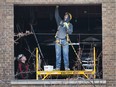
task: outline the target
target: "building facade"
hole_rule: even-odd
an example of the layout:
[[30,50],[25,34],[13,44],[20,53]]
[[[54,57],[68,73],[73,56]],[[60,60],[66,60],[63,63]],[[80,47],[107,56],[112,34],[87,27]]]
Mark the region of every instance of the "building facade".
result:
[[[103,53],[103,66],[102,64],[103,70],[103,79],[101,79],[106,81],[106,84],[102,85],[97,84],[97,87],[116,87],[116,50],[116,29],[116,0],[0,0],[0,87],[43,87],[43,85],[41,84],[31,84],[33,85],[25,84],[26,85],[19,83],[21,84],[12,84],[12,82],[14,79],[14,6],[15,4],[24,5],[54,5],[56,4],[63,5],[67,4],[65,5],[72,4],[70,5],[83,4],[101,4],[102,6],[102,47]],[[93,87],[89,84],[85,84],[87,85],[81,84],[80,83],[79,87]],[[70,86],[73,87],[77,87],[74,85]],[[53,87],[49,85],[48,85],[48,87]],[[61,86],[63,87],[63,83]],[[57,86],[59,86],[58,84]]]

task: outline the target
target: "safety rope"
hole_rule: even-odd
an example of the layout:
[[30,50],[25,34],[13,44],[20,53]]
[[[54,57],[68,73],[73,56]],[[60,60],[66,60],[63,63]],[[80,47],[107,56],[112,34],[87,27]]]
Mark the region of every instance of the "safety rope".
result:
[[[71,43],[72,43],[70,39],[68,33],[67,36],[67,41],[70,43],[73,50],[80,64],[83,65],[82,64],[81,60],[74,47]],[[83,68],[84,69],[85,69],[84,66],[82,66]]]

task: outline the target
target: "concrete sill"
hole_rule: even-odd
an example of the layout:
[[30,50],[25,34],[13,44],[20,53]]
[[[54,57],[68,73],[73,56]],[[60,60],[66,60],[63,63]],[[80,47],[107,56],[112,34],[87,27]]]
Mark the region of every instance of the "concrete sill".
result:
[[25,85],[23,84],[27,85],[31,84],[32,85],[38,85],[47,84],[45,85],[56,84],[56,85],[59,84],[57,85],[62,84],[74,84],[72,85],[78,84],[82,84],[82,85],[86,84],[90,85],[89,84],[101,85],[99,84],[104,85],[106,84],[106,80],[99,79],[91,80],[83,79],[85,80],[68,80],[64,79],[66,80],[58,79],[54,79],[56,80],[53,79],[51,80],[12,80],[11,83],[12,85],[16,85],[20,84],[21,86],[21,84]]

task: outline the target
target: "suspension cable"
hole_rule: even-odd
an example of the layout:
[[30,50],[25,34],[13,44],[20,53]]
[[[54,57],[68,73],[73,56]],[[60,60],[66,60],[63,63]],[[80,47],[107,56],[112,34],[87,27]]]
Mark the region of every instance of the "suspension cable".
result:
[[[75,49],[73,45],[71,44],[71,46],[78,60],[81,65],[82,65],[82,63],[80,58]],[[70,44],[71,42],[72,43],[70,39],[68,34],[67,33],[67,38]],[[83,67],[84,66],[82,66],[84,70],[86,68]]]

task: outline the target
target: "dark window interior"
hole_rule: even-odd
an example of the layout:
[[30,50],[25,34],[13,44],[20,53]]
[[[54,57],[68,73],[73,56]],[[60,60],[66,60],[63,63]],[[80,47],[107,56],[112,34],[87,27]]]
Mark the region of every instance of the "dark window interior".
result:
[[[34,34],[27,35],[19,37],[15,36],[14,39],[15,39],[14,48],[15,53],[14,56],[16,57],[20,54],[24,54],[27,58],[28,61],[27,62],[31,65],[30,70],[34,71],[35,69],[35,56],[33,55],[31,55],[31,53],[35,54],[35,49],[39,44],[42,54],[41,56],[42,60],[42,65],[41,67],[46,64],[53,65],[55,66],[55,48],[53,44],[55,40],[55,37],[54,37],[57,30],[57,27],[54,15],[55,11],[55,6],[51,5],[52,6],[35,6],[19,5],[15,5],[14,8],[14,34],[17,35],[22,32],[23,33],[25,33],[27,31],[32,32],[32,27],[35,33],[36,37],[36,39],[34,35]],[[61,17],[63,18],[65,12],[69,12],[71,13],[73,18],[71,21],[74,30],[72,35],[70,35],[70,38],[73,43],[80,43],[80,46],[76,45],[74,45],[75,48],[78,53],[79,51],[79,47],[82,49],[86,48],[90,49],[93,43],[96,47],[97,65],[97,78],[102,78],[102,58],[101,54],[102,50],[102,13],[101,4],[95,4],[91,5],[87,4],[85,5],[70,5],[64,6],[66,5],[59,6],[59,12]],[[73,68],[76,57],[73,50],[72,49],[70,45],[70,51],[69,55],[70,61],[70,67],[73,71]],[[16,72],[17,65],[15,62],[15,74]],[[63,61],[61,69],[63,70]],[[91,39],[88,41],[86,41],[87,38]],[[30,78],[33,78],[33,76],[30,76]],[[85,52],[87,52],[86,49]],[[37,37],[37,42],[36,40]],[[43,54],[43,58],[42,56]]]

